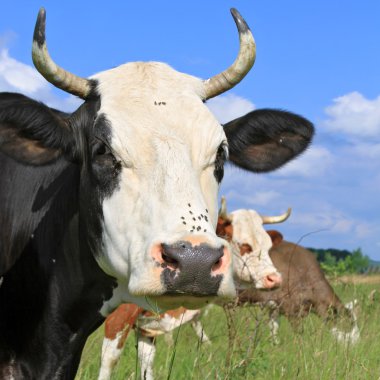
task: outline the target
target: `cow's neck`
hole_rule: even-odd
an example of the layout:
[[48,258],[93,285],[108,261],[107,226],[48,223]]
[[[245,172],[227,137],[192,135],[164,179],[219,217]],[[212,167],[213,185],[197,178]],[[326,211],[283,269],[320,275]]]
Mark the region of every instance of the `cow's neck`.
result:
[[[102,272],[91,253],[85,246],[86,236],[79,236],[78,221],[78,202],[75,192],[68,193],[67,189],[57,187],[53,192],[49,204],[38,221],[38,226],[33,230],[21,256],[12,269],[5,274],[0,289],[0,310],[7,310],[0,314],[0,378],[28,379],[32,378],[67,379],[74,378],[82,350],[87,337],[104,319],[99,312],[104,299],[111,297],[114,280]],[[65,178],[73,189],[78,190],[76,173],[66,167]],[[31,205],[39,206],[35,197]]]

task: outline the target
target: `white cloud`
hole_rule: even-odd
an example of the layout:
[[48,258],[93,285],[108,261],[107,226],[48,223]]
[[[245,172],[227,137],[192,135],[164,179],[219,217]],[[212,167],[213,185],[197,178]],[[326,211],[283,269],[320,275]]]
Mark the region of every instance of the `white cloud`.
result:
[[223,124],[248,113],[256,108],[253,103],[246,99],[233,94],[228,94],[214,98],[213,98],[206,103],[210,110],[212,111],[219,121],[219,122]]
[[370,138],[370,137],[379,139],[380,133],[380,96],[372,100],[366,98],[358,92],[353,92],[334,99],[333,102],[334,104],[326,108],[325,111],[329,118],[324,122],[324,126],[328,128],[330,131],[334,131],[358,138]]
[[326,148],[321,146],[314,145],[309,149],[302,155],[296,159],[292,161],[282,168],[277,171],[276,176],[289,177],[297,176],[302,177],[317,177],[325,174],[328,169],[332,164],[334,160],[332,153]]
[[2,49],[0,52],[0,91],[7,91],[16,90],[28,95],[33,95],[37,93],[46,91],[48,84],[35,69],[10,57],[7,49]]
[[346,234],[353,231],[355,224],[354,220],[332,206],[325,204],[320,210],[311,208],[308,212],[300,212],[295,211],[292,219],[291,217],[291,223],[295,225],[302,226],[302,230],[311,232],[315,231],[324,230],[330,233],[339,234]]
[[54,94],[53,90],[53,86],[48,83],[34,68],[30,66],[18,61],[10,56],[8,50],[5,48],[0,49],[0,91],[13,92],[19,92],[31,97],[34,99],[42,101],[52,107],[65,111],[72,111],[78,107],[82,101],[74,96],[68,95],[62,98]]

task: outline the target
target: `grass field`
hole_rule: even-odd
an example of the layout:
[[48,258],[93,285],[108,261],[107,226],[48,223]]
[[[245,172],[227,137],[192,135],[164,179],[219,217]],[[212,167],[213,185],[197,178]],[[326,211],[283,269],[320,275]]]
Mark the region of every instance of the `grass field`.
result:
[[[313,315],[306,318],[302,324],[302,332],[295,332],[285,318],[281,317],[279,334],[280,342],[277,346],[270,342],[267,314],[254,307],[239,308],[234,312],[232,327],[228,329],[224,309],[217,307],[212,307],[207,317],[202,319],[205,330],[212,342],[211,346],[200,345],[195,334],[189,325],[183,326],[174,332],[174,337],[177,341],[174,347],[168,347],[163,337],[159,337],[157,344],[158,348],[154,368],[156,379],[188,380],[223,379],[263,379],[274,380],[281,379],[322,380],[343,379],[356,380],[367,379],[372,380],[380,378],[380,277],[369,277],[367,281],[357,278],[334,281],[334,288],[343,301],[347,302],[355,298],[359,301],[357,310],[361,339],[356,345],[346,345],[338,343],[329,332],[329,328],[320,319]],[[103,334],[102,326],[89,339],[83,354],[81,365],[76,380],[95,380],[98,374]],[[116,380],[141,379],[136,358],[136,336],[132,333],[128,339],[122,358],[116,367],[112,379]],[[372,301],[367,297],[373,289],[377,289],[376,298]]]

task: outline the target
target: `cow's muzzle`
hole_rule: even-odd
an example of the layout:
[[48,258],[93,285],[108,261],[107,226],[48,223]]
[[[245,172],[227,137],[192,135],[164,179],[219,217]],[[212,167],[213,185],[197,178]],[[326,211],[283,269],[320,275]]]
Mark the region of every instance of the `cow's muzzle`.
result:
[[200,297],[207,296],[214,296],[218,295],[218,291],[225,272],[229,270],[230,258],[228,249],[222,246],[215,248],[206,243],[200,243],[196,245],[189,241],[180,241],[173,244],[161,244],[158,250],[154,256],[155,261],[159,263],[162,269],[161,280],[166,290],[164,295],[186,295]]

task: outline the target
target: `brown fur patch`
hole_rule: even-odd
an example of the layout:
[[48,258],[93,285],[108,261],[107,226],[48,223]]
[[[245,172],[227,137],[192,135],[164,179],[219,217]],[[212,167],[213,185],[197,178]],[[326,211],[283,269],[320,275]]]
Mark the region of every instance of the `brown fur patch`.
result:
[[105,337],[111,340],[114,340],[118,332],[123,332],[123,343],[119,342],[118,347],[123,346],[125,338],[127,337],[130,330],[133,326],[137,319],[140,313],[144,310],[138,306],[134,304],[122,304],[112,313],[106,318],[105,325]]

